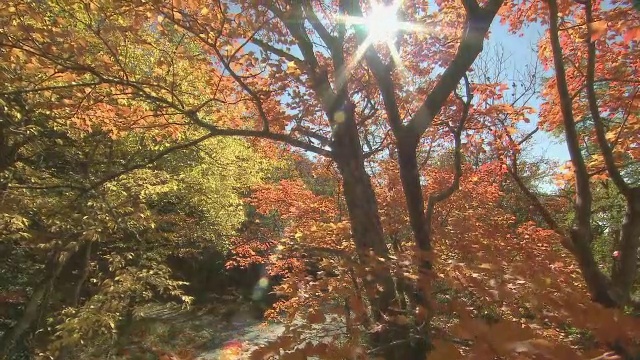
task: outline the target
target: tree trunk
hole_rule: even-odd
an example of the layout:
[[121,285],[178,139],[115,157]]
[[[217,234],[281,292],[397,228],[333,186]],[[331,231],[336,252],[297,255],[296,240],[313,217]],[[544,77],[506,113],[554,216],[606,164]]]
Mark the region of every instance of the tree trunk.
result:
[[574,204],[575,210],[575,224],[570,233],[571,244],[567,244],[571,252],[575,255],[591,296],[592,300],[608,307],[617,305],[610,292],[611,287],[609,279],[601,272],[596,263],[591,248],[593,237],[591,226],[592,196],[589,179],[590,178],[580,145],[580,138],[575,123],[572,105],[573,100],[568,87],[562,47],[560,42],[559,17],[558,5],[556,0],[547,0],[549,12],[549,33],[555,69],[556,86],[558,91],[567,147],[574,170],[576,195]]
[[[371,183],[370,178],[365,169],[361,146],[353,112],[353,106],[347,105],[345,110],[345,120],[334,127],[334,140],[332,146],[333,157],[337,164],[342,177],[343,189],[354,241],[359,256],[362,262],[377,258],[387,258],[389,251],[385,242],[383,230],[378,211],[377,201]],[[383,311],[389,307],[395,296],[393,292],[394,284],[388,269],[375,276],[383,287],[382,293],[377,299],[378,309]]]
[[615,294],[619,296],[618,301],[620,305],[625,305],[630,299],[631,291],[636,279],[638,268],[638,260],[637,255],[640,244],[640,188],[634,188],[628,198],[625,217],[621,227],[620,235],[617,249],[620,255],[614,259],[612,271],[612,284]]
[[592,301],[596,302],[606,307],[613,307],[617,306],[617,302],[612,295],[611,290],[611,282],[603,272],[599,268],[592,251],[590,244],[578,229],[574,228],[571,232],[571,238],[572,246],[571,251],[575,256],[585,282]]
[[90,272],[92,245],[92,241],[86,241],[84,251],[84,256],[82,260],[82,267],[80,276],[75,286],[70,305],[74,307],[78,306],[81,295],[82,288],[89,276]]
[[418,279],[413,299],[417,308],[422,310],[417,312],[417,321],[422,323],[420,329],[422,329],[417,338],[412,344],[412,358],[424,358],[429,350],[428,331],[432,314],[430,300],[430,289],[432,266],[429,256],[432,249],[431,242],[431,225],[425,214],[425,202],[421,184],[415,143],[399,140],[398,145],[398,160],[402,185],[404,191],[411,227],[418,252],[417,261]]
[[68,252],[62,252],[56,251],[50,256],[49,264],[46,268],[45,278],[37,285],[29,300],[21,317],[15,325],[4,334],[0,340],[0,359],[5,359],[10,355],[16,343],[25,333],[31,326],[38,316],[38,310],[42,301],[46,296],[52,290],[56,280],[67,261],[75,250]]
[[431,251],[431,225],[425,215],[425,203],[420,178],[419,169],[417,161],[416,147],[410,141],[403,141],[398,143],[399,149],[398,153],[399,159],[400,174],[403,187],[412,230],[414,236],[414,240],[418,248],[422,253],[419,269],[430,272],[432,268],[431,263],[425,256]]
[[[388,251],[384,238],[375,197],[369,178],[362,164],[358,165],[356,161],[338,163],[343,180],[345,196],[356,250],[362,262],[374,261],[378,258],[388,258]],[[373,274],[377,281],[383,287],[381,295],[369,299],[378,303],[374,308],[384,311],[390,306],[395,296],[393,291],[394,283],[388,268],[381,269]]]
[[363,156],[352,105],[348,104],[339,111],[344,111],[345,119],[334,127],[334,140],[332,144],[332,153],[342,177],[343,189],[353,236],[359,258],[367,267],[375,269],[363,277],[369,302],[371,306],[374,321],[383,324],[383,328],[372,335],[372,346],[387,359],[419,359],[410,355],[411,347],[407,347],[410,337],[410,327],[405,324],[400,324],[394,321],[401,312],[395,290],[395,281],[387,264],[378,260],[380,258],[388,260],[389,250],[386,243],[378,211],[377,201],[371,183],[370,178],[365,169]]

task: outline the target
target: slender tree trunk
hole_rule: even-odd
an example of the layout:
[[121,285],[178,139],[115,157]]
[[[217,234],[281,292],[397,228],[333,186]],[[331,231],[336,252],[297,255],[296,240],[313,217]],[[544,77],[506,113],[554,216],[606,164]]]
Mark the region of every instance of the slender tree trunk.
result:
[[[352,282],[353,287],[355,295],[355,301],[358,302],[364,309],[365,303],[363,296],[363,291],[359,283],[358,284],[358,279],[353,268],[349,268],[349,276]],[[353,311],[357,326],[358,325],[363,325],[368,329],[371,325],[371,318],[367,315],[369,314]]]
[[565,137],[569,154],[574,168],[576,195],[576,199],[574,204],[576,217],[575,224],[570,233],[571,244],[567,244],[571,252],[575,255],[592,300],[608,307],[616,306],[616,302],[610,292],[611,288],[609,279],[599,269],[593,255],[591,248],[593,237],[591,225],[591,218],[592,196],[587,168],[580,147],[578,132],[576,128],[572,105],[572,98],[569,91],[559,35],[559,24],[558,5],[556,0],[548,0],[549,15],[550,39],[554,62],[558,94],[560,98],[560,106],[563,119]]
[[613,307],[617,306],[617,302],[614,298],[611,292],[611,282],[605,274],[600,269],[595,259],[590,245],[584,238],[580,236],[581,233],[574,228],[571,233],[571,239],[573,246],[571,250],[577,261],[588,290],[591,296],[591,300],[600,304],[606,307]]
[[92,241],[87,241],[85,245],[83,262],[82,267],[81,274],[74,289],[74,293],[71,302],[71,306],[76,307],[79,303],[81,291],[84,284],[88,278],[90,273],[90,264],[92,248]]
[[[398,151],[399,159],[400,173],[409,215],[410,221],[415,243],[419,252],[417,265],[419,274],[417,298],[416,297],[417,305],[424,307],[426,311],[430,308],[429,299],[429,293],[430,275],[432,271],[432,265],[428,256],[432,250],[431,239],[431,225],[425,214],[425,204],[424,197],[420,181],[420,177],[416,151],[416,147],[407,142],[402,142]],[[421,320],[427,321],[427,318]]]
[[636,279],[638,268],[638,261],[637,254],[640,247],[640,188],[634,188],[627,201],[627,207],[625,217],[621,227],[620,235],[617,249],[619,252],[619,257],[615,258],[612,271],[612,283],[615,293],[621,298],[617,299],[620,305],[624,305],[629,301],[632,288]]
[[52,291],[56,280],[66,263],[72,254],[72,252],[61,252],[57,251],[50,256],[49,263],[44,279],[37,285],[29,300],[21,317],[15,325],[4,334],[0,340],[0,359],[5,359],[10,355],[16,343],[25,333],[31,326],[38,316],[38,311],[42,301],[50,291]]
[[369,176],[365,169],[361,146],[354,116],[353,105],[349,104],[339,111],[344,111],[345,119],[334,128],[334,140],[332,146],[333,157],[337,164],[343,181],[343,191],[345,198],[354,241],[358,255],[363,263],[373,270],[364,276],[365,289],[372,311],[374,321],[383,324],[383,329],[372,335],[372,346],[387,359],[414,358],[408,351],[412,348],[405,346],[409,343],[410,329],[407,324],[401,324],[395,321],[396,317],[401,314],[395,289],[395,282],[387,263],[377,260],[382,259],[388,260],[389,250],[385,241],[384,234],[379,215],[377,202]]
[[[399,268],[395,275],[396,281],[397,292],[399,297],[399,305],[402,310],[407,311],[414,308],[412,301],[411,302],[412,297],[410,293],[411,290],[407,280],[403,273],[403,269]],[[401,255],[402,250],[400,242],[400,239],[398,235],[391,235],[391,243],[394,254],[397,256]]]
[[432,269],[432,264],[429,257],[432,249],[431,242],[431,226],[425,214],[425,203],[421,183],[415,143],[406,141],[398,141],[398,161],[400,169],[400,174],[415,244],[418,250],[417,261],[418,279],[412,300],[417,308],[422,310],[417,312],[417,320],[421,323],[421,332],[411,346],[411,357],[416,359],[425,357],[430,348],[428,334],[431,314],[430,293],[430,288]]

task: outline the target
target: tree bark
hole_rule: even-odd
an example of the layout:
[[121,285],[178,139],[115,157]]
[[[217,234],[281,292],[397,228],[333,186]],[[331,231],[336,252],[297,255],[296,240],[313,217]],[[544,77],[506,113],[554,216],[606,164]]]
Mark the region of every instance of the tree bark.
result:
[[619,251],[619,256],[614,259],[611,279],[615,294],[619,296],[618,301],[620,305],[625,305],[630,299],[631,291],[636,279],[638,268],[638,263],[637,254],[640,247],[640,188],[633,188],[628,198],[626,212],[621,228],[617,250]]
[[570,239],[569,250],[575,255],[592,300],[608,307],[616,306],[616,301],[610,292],[611,288],[609,279],[599,269],[593,255],[591,248],[593,237],[591,221],[592,196],[587,168],[580,148],[579,135],[576,128],[572,105],[572,98],[569,92],[562,50],[559,37],[559,25],[558,5],[556,0],[548,0],[549,14],[549,31],[556,76],[557,89],[560,100],[560,105],[568,150],[574,170],[576,191],[575,210],[576,218],[574,227],[570,231]]
[[374,321],[383,325],[382,330],[375,332],[372,336],[372,346],[383,354],[384,358],[392,359],[401,358],[418,358],[410,356],[411,347],[406,346],[410,336],[409,324],[399,324],[393,320],[400,314],[400,308],[395,289],[395,282],[387,263],[389,253],[379,215],[377,202],[369,176],[366,171],[354,115],[354,107],[348,103],[340,111],[344,112],[344,121],[337,123],[334,128],[334,140],[332,146],[333,157],[337,164],[343,181],[343,190],[346,201],[353,237],[358,255],[362,263],[371,270],[363,278]]
[[[374,261],[378,258],[388,258],[388,249],[384,239],[384,234],[378,211],[378,207],[369,176],[365,169],[359,139],[354,120],[347,119],[335,130],[333,151],[343,182],[343,191],[345,198],[354,241],[356,246],[356,250],[362,262]],[[381,313],[386,312],[390,307],[395,297],[394,288],[394,283],[388,268],[383,268],[372,275],[383,288],[379,295],[374,294],[376,286],[369,281],[367,287],[368,296],[374,310],[374,320],[379,321]]]
[[[432,270],[432,265],[428,256],[432,249],[431,242],[431,232],[430,225],[425,215],[425,203],[421,185],[416,149],[414,145],[408,142],[399,142],[398,155],[398,159],[401,179],[410,220],[410,224],[418,251],[417,256],[419,260],[417,264],[419,276],[417,289],[415,299],[417,306],[423,306],[426,310],[430,308],[429,302],[428,285],[430,281],[429,277]],[[426,319],[419,319],[425,322]]]
[[417,250],[417,263],[418,279],[414,287],[410,300],[416,308],[422,310],[416,312],[420,332],[409,348],[409,358],[415,359],[424,358],[430,349],[428,334],[430,319],[432,315],[430,300],[430,288],[432,269],[432,264],[429,256],[432,249],[430,224],[425,215],[425,204],[420,177],[416,146],[410,141],[398,141],[398,159],[400,174],[412,231]]
[[45,277],[36,287],[29,300],[21,317],[15,325],[4,334],[0,340],[0,359],[5,359],[9,357],[16,343],[25,333],[31,326],[38,316],[38,311],[42,301],[53,288],[56,280],[67,261],[76,249],[73,249],[67,252],[61,251],[55,251],[50,257]]
[[83,261],[82,262],[82,268],[80,276],[75,286],[73,296],[71,300],[71,306],[75,307],[78,306],[83,285],[89,277],[90,272],[92,245],[92,241],[87,241],[85,244]]

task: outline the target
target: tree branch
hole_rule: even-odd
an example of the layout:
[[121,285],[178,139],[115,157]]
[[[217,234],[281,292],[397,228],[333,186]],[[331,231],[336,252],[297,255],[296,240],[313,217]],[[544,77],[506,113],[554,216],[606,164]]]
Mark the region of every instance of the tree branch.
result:
[[483,49],[484,39],[494,18],[502,4],[504,0],[490,0],[486,7],[475,10],[474,1],[465,1],[465,6],[469,6],[464,34],[457,51],[453,59],[432,90],[413,116],[407,127],[409,139],[416,143],[429,126],[459,82]]
[[[586,81],[587,97],[589,109],[594,125],[597,141],[604,160],[605,165],[608,174],[620,192],[626,197],[630,196],[629,186],[625,181],[615,163],[612,150],[607,140],[603,122],[600,114],[594,85],[595,79],[596,45],[596,41],[589,41],[587,45],[588,49],[587,56],[587,66]],[[589,24],[593,22],[593,17],[590,0],[585,7],[586,20]]]
[[307,17],[313,28],[318,34],[322,40],[328,47],[332,55],[337,50],[339,50],[335,48],[339,46],[338,39],[331,34],[321,22],[315,12],[313,8],[310,0],[302,0],[302,6]]
[[316,58],[312,43],[304,28],[304,19],[302,5],[297,2],[292,2],[290,11],[286,14],[274,6],[270,7],[271,11],[280,19],[296,41],[301,53],[308,67],[313,90],[318,97],[327,116],[330,122],[333,123],[333,115],[337,102],[337,96],[331,86],[326,69],[321,69],[317,58]]
[[[387,119],[396,137],[400,136],[403,129],[401,118],[395,92],[394,82],[388,67],[384,63],[375,49],[367,40],[368,35],[365,26],[360,24],[355,26],[359,47],[368,46],[364,51],[365,60],[373,74],[377,84],[384,103]],[[363,13],[358,1],[352,1],[348,15],[358,17],[362,17]],[[389,14],[389,16],[395,16],[395,14]]]
[[468,118],[470,108],[473,95],[467,75],[464,73],[463,78],[465,83],[466,95],[466,99],[463,103],[462,115],[461,116],[458,125],[454,131],[454,178],[451,184],[445,189],[435,194],[430,195],[427,202],[426,218],[429,223],[431,222],[435,205],[451,196],[459,187],[461,177],[463,173],[462,168],[462,145],[461,136],[465,123]]
[[288,61],[293,62],[299,67],[303,67],[304,65],[303,60],[284,50],[278,48],[272,45],[261,40],[262,39],[253,38],[252,41],[254,44],[266,51],[283,58]]
[[568,88],[562,48],[559,38],[558,19],[558,6],[556,0],[547,0],[550,16],[549,31],[555,68],[557,89],[559,94],[561,111],[565,130],[565,136],[568,149],[573,166],[576,180],[576,219],[581,232],[585,232],[587,242],[590,242],[591,237],[590,230],[592,196],[589,181],[589,177],[583,156],[580,149],[578,133],[575,124],[572,107],[572,100]]
[[235,129],[223,129],[218,127],[199,118],[195,112],[188,112],[187,115],[194,123],[206,129],[214,136],[238,136],[253,137],[273,140],[286,143],[295,147],[329,158],[331,158],[331,151],[316,146],[292,137],[288,135],[261,130]]

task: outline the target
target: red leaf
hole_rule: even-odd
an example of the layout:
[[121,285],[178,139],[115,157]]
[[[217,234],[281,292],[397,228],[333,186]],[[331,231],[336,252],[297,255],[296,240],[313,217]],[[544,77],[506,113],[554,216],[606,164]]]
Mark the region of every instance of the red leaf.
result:
[[625,33],[623,38],[625,42],[628,42],[636,40],[636,41],[640,41],[640,27],[636,27],[630,29]]

